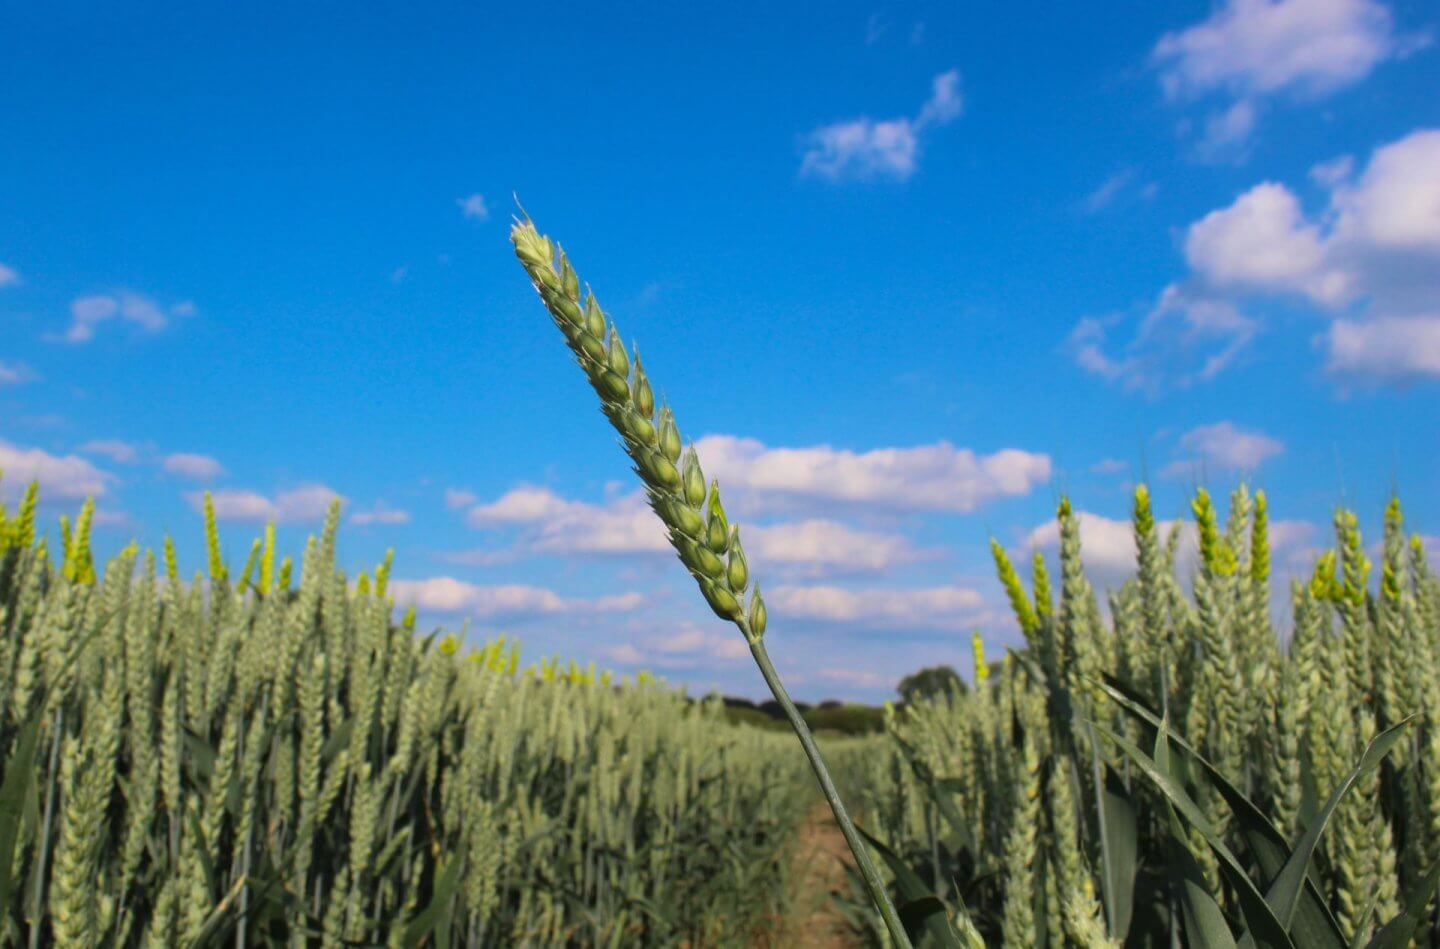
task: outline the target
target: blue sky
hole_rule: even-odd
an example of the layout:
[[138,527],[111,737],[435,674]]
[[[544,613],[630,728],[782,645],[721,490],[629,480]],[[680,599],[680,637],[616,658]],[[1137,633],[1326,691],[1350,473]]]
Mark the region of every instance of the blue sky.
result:
[[648,667],[695,690],[764,691],[734,631],[714,622],[639,502],[623,455],[508,248],[512,193],[569,251],[724,486],[770,604],[772,649],[801,697],[882,698],[906,671],[943,661],[969,672],[968,633],[978,625],[996,647],[1016,639],[985,551],[992,534],[1019,554],[1054,545],[1045,526],[1062,491],[1081,509],[1097,579],[1113,583],[1130,553],[1122,520],[1136,479],[1149,478],[1162,514],[1178,517],[1196,483],[1226,492],[1243,477],[1270,492],[1282,567],[1293,569],[1324,541],[1335,505],[1354,504],[1372,528],[1390,489],[1400,489],[1413,529],[1440,534],[1440,441],[1440,19],[1431,5],[1373,0],[1228,0],[1220,4],[1012,4],[1001,13],[937,4],[832,4],[823,18],[802,7],[666,4],[507,7],[165,4],[4,6],[0,53],[0,452],[7,493],[38,476],[52,517],[97,495],[104,551],[173,534],[189,569],[202,563],[198,491],[215,491],[230,556],[240,560],[267,518],[297,552],[333,493],[347,501],[341,556],[356,571],[395,548],[400,592],[432,623],[519,635],[531,656],[555,650],[625,671]]

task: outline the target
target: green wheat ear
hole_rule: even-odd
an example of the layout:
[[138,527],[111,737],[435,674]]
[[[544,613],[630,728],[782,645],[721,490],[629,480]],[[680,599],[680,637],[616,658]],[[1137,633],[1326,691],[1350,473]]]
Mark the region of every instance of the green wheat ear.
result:
[[750,573],[737,531],[731,531],[717,482],[712,481],[707,493],[705,476],[693,447],[682,451],[683,440],[669,407],[661,406],[657,425],[653,390],[638,355],[627,352],[614,323],[601,308],[593,293],[586,293],[582,302],[579,279],[567,257],[528,220],[516,222],[510,231],[516,254],[601,402],[601,409],[619,434],[645,488],[650,505],[665,525],[671,542],[716,616],[737,624],[752,642],[763,636],[763,620],[757,630],[748,617],[765,615],[758,589],[751,593],[748,609],[742,602]]
[[216,516],[211,493],[206,490],[203,501],[204,523],[208,559],[209,577],[214,583],[227,579],[227,569],[223,560]]
[[670,408],[662,406],[656,419],[652,387],[637,355],[626,351],[617,329],[588,290],[582,300],[580,279],[564,252],[538,231],[529,217],[516,219],[510,234],[514,250],[551,317],[600,400],[602,411],[622,438],[623,445],[645,487],[650,505],[666,527],[669,539],[716,616],[734,624],[743,633],[760,670],[795,731],[860,868],[865,884],[896,946],[906,949],[912,945],[869,853],[847,813],[809,729],[782,684],[763,642],[767,614],[757,583],[747,605],[741,602],[750,579],[749,565],[724,509],[717,481],[708,488],[695,447],[682,450],[683,440]]

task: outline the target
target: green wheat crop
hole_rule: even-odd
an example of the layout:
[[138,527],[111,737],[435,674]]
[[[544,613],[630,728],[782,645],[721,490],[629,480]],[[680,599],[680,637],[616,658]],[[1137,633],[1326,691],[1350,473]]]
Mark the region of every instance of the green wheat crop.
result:
[[[1010,946],[1232,945],[1243,931],[1260,946],[1440,945],[1432,908],[1440,837],[1440,581],[1426,563],[1420,538],[1406,536],[1398,500],[1386,508],[1377,583],[1353,513],[1336,514],[1336,547],[1320,556],[1311,578],[1290,588],[1291,626],[1282,640],[1272,626],[1268,509],[1265,495],[1236,490],[1225,519],[1203,489],[1191,505],[1199,560],[1188,572],[1177,563],[1182,541],[1178,524],[1162,532],[1143,485],[1134,494],[1135,575],[1107,594],[1107,610],[1083,568],[1078,513],[1061,502],[1058,602],[1040,557],[1030,589],[998,542],[991,549],[1027,645],[979,675],[972,691],[890,713],[890,751],[853,760],[869,773],[862,799],[881,839],[992,943]],[[1263,935],[1269,921],[1248,895],[1274,883],[1277,859],[1300,841],[1336,788],[1344,788],[1309,864],[1313,890],[1305,889],[1286,933]],[[1164,794],[1142,769],[1169,756],[1176,781]],[[1350,773],[1375,741],[1389,752],[1380,766]],[[1413,937],[1397,935],[1396,917],[1418,924]],[[1188,800],[1196,811],[1179,820]]]
[[89,549],[90,504],[66,528],[58,564],[37,532],[33,487],[15,515],[0,522],[0,944],[33,946],[338,945],[724,945],[747,939],[780,899],[790,830],[807,803],[784,736],[726,725],[718,702],[695,703],[645,678],[625,683],[553,660],[522,672],[514,645],[498,641],[461,656],[456,638],[416,634],[413,612],[396,620],[387,590],[390,562],[351,583],[335,566],[337,507],[307,548],[294,583],[268,529],[239,577],[226,568],[213,515],[206,518],[210,569],[186,583],[167,559],[128,548],[97,573]]

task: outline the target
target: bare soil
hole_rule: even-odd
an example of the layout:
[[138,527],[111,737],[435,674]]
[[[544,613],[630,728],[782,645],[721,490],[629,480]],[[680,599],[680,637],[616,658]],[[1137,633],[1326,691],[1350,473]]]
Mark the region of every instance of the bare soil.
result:
[[853,858],[828,806],[821,800],[810,812],[800,829],[791,867],[792,911],[779,925],[778,930],[757,942],[755,949],[858,949],[865,944],[850,928],[833,899],[833,894],[845,892],[849,885],[846,867],[854,865]]

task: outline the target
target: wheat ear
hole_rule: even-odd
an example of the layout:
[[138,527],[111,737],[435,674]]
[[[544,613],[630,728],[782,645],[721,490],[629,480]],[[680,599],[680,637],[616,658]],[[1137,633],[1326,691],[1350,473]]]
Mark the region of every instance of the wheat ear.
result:
[[616,328],[590,292],[582,300],[579,278],[568,259],[528,218],[516,221],[510,232],[514,249],[545,306],[600,399],[602,411],[616,428],[644,486],[651,506],[666,526],[672,544],[716,616],[735,624],[744,635],[760,671],[797,734],[829,804],[861,870],[864,882],[897,947],[912,946],[880,876],[836,789],[813,737],[782,683],[765,646],[766,609],[757,584],[746,607],[741,603],[750,575],[737,530],[729,525],[715,481],[708,490],[694,446],[682,451],[682,440],[672,412],[663,406],[656,417],[653,391],[637,352],[627,352]]

